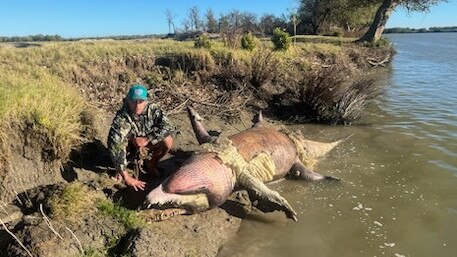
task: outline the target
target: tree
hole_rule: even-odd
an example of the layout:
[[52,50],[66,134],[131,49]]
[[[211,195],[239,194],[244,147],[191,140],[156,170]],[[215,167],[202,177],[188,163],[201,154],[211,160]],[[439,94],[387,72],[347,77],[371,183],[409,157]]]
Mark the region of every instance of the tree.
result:
[[206,31],[211,33],[215,33],[218,32],[218,22],[213,13],[212,9],[208,9],[205,15],[206,21]]
[[173,26],[174,33],[176,33],[176,29],[173,21],[175,17],[169,9],[167,9],[165,14],[166,16],[168,26],[169,30],[169,35],[171,32],[171,26]]
[[332,9],[326,3],[329,1],[311,0],[301,0],[301,3],[299,11],[300,15],[299,19],[303,21],[303,26],[300,30],[304,33],[318,34],[321,26],[326,18],[329,14]]
[[222,35],[224,42],[227,46],[235,48],[238,47],[239,43],[239,38],[241,34],[242,30],[242,16],[240,11],[235,10],[230,12],[226,15],[221,14],[220,21],[219,20],[220,27],[220,31]]
[[361,42],[374,42],[379,40],[385,28],[385,26],[393,10],[399,5],[404,7],[408,11],[418,11],[425,12],[429,11],[429,8],[439,2],[447,2],[447,0],[383,0],[377,11],[373,20],[368,30],[358,41]]
[[243,12],[242,14],[241,12],[241,27],[243,32],[254,32],[254,33],[258,31],[257,18],[255,14],[247,12]]
[[194,6],[195,7],[191,7],[188,11],[188,18],[190,25],[190,27],[194,29],[195,31],[199,31],[201,28],[203,23],[200,18],[200,13],[198,7]]
[[294,44],[296,43],[297,27],[301,20],[298,19],[298,11],[295,7],[290,10],[289,11],[289,19],[291,22],[293,27],[293,31],[294,39],[293,37],[294,43]]
[[286,24],[285,21],[278,17],[272,14],[265,14],[261,16],[259,26],[260,31],[263,36],[267,35],[271,35],[273,34],[273,30],[278,27],[283,28],[285,28]]
[[372,0],[301,0],[301,3],[299,11],[299,17],[302,21],[300,25],[297,29],[300,33],[323,34],[332,34],[335,32],[343,31],[352,33],[359,32],[359,33],[369,26],[378,4],[380,0],[370,1]]

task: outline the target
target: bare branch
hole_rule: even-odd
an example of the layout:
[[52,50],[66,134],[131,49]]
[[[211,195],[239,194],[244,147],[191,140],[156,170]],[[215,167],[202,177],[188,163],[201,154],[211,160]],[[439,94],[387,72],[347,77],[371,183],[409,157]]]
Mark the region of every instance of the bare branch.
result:
[[3,221],[4,220],[0,219],[0,222],[7,233],[11,235],[16,241],[27,253],[30,257],[34,257],[33,256],[31,253],[22,243],[17,237],[14,233],[11,232]]

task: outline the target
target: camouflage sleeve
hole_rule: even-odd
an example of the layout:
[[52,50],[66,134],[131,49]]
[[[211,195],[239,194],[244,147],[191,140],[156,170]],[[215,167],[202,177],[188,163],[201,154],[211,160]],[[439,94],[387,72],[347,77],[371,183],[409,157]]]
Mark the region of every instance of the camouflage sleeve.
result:
[[130,132],[131,128],[131,124],[121,115],[117,114],[113,121],[109,132],[108,139],[108,148],[116,170],[119,172],[125,170],[127,163],[126,154],[128,141],[127,143],[127,137]]
[[154,127],[153,127],[150,132],[149,130],[147,135],[149,140],[150,141],[154,144],[163,140],[163,139],[171,134],[175,128],[174,127],[167,117],[164,115],[162,110],[157,106],[151,106],[151,110],[149,114],[149,119],[153,119]]

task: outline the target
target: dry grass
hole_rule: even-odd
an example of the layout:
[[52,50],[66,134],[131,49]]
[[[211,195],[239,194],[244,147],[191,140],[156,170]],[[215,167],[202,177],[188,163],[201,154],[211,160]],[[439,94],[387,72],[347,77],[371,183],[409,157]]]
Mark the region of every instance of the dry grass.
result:
[[135,82],[150,83],[151,88],[155,90],[166,110],[174,112],[180,111],[185,101],[194,102],[214,114],[230,117],[237,115],[237,111],[257,98],[271,106],[283,100],[279,99],[285,88],[295,88],[302,91],[298,86],[304,84],[305,76],[311,76],[320,70],[338,66],[348,69],[338,75],[346,76],[348,72],[357,73],[357,69],[366,69],[368,65],[365,55],[371,50],[348,43],[353,39],[316,36],[302,36],[296,45],[286,52],[271,52],[272,44],[268,41],[261,42],[258,50],[252,52],[240,49],[227,49],[220,40],[213,42],[211,49],[195,49],[192,42],[183,42],[156,39],[152,40],[63,42],[43,43],[40,47],[22,48],[0,47],[0,148],[0,160],[4,163],[8,158],[8,146],[13,125],[21,127],[26,124],[47,137],[53,148],[57,158],[66,158],[71,149],[79,144],[85,125],[82,118],[87,108],[84,99],[94,105],[111,110],[120,103],[130,85]]
[[49,202],[48,202],[51,209],[52,217],[55,220],[70,222],[76,222],[81,221],[82,217],[86,215],[90,215],[96,213],[97,209],[97,203],[104,199],[105,199],[103,193],[94,190],[90,190],[87,186],[79,182],[74,182],[65,187],[63,191],[50,197]]
[[26,124],[36,132],[45,136],[50,144],[54,156],[64,159],[69,153],[72,148],[80,142],[80,135],[84,125],[81,122],[80,117],[85,108],[85,104],[83,99],[76,91],[42,68],[18,64],[12,67],[0,64],[0,138],[1,158],[6,162],[8,159],[10,149],[11,139],[13,134],[18,134],[17,128],[24,128]]

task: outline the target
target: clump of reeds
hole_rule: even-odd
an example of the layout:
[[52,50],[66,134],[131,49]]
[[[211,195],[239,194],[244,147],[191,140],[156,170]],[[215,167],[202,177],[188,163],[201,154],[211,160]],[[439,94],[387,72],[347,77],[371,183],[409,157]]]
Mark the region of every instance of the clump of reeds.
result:
[[308,77],[301,98],[302,113],[312,113],[312,120],[319,122],[334,124],[350,124],[358,119],[362,115],[364,108],[368,102],[377,96],[381,93],[381,88],[370,79],[347,79],[345,71],[341,68],[335,68],[331,69],[324,69],[317,73]]

